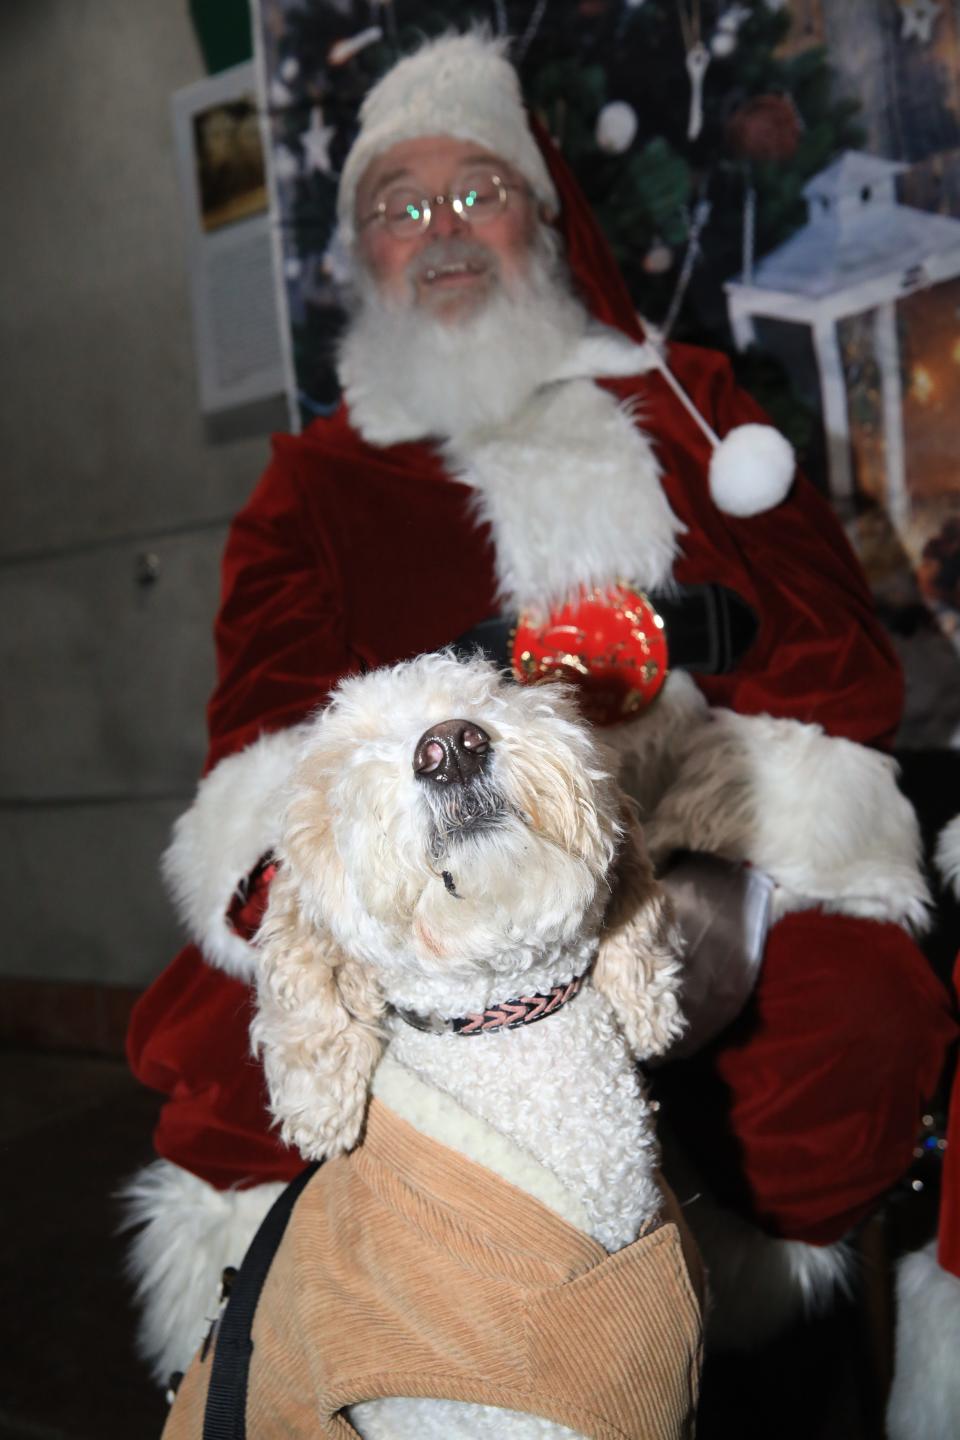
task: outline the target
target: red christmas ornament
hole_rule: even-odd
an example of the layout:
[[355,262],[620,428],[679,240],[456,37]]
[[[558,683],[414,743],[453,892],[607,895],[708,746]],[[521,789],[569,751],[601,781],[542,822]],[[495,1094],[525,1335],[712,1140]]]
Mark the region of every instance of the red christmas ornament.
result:
[[645,709],[660,691],[668,671],[668,654],[663,620],[643,594],[622,583],[609,589],[588,591],[576,602],[555,610],[544,624],[536,624],[524,613],[518,620],[512,648],[512,672],[519,683],[538,683],[558,679],[574,683],[579,689],[583,714],[595,725],[609,725],[623,721]]
[[767,94],[751,98],[738,107],[726,124],[726,140],[729,148],[740,158],[755,162],[783,163],[793,158],[799,146],[803,123],[794,103],[787,95]]

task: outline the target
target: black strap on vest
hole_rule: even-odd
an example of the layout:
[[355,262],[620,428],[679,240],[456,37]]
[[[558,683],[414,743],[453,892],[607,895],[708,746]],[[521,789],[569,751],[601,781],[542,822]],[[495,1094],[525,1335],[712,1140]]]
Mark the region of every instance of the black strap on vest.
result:
[[251,1331],[257,1304],[275,1253],[282,1239],[291,1213],[301,1193],[318,1168],[319,1161],[309,1166],[294,1179],[278,1197],[262,1222],[248,1249],[231,1287],[228,1301],[219,1320],[204,1417],[202,1440],[246,1440],[246,1408],[250,1361],[253,1350]]
[[[734,669],[753,643],[759,629],[755,612],[736,592],[717,583],[676,586],[670,593],[651,592],[647,598],[664,620],[669,669],[683,669],[706,674],[724,674]],[[512,632],[517,620],[511,616],[498,616],[483,620],[452,643],[453,652],[465,657],[479,649],[502,669],[511,669]]]

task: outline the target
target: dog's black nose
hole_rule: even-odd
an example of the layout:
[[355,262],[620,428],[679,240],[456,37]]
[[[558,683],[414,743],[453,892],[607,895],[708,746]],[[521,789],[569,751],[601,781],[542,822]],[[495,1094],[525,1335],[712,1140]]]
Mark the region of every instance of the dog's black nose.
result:
[[430,727],[421,737],[415,749],[413,764],[414,773],[418,779],[443,784],[462,784],[471,782],[483,771],[491,748],[490,736],[474,722],[463,719],[451,719]]

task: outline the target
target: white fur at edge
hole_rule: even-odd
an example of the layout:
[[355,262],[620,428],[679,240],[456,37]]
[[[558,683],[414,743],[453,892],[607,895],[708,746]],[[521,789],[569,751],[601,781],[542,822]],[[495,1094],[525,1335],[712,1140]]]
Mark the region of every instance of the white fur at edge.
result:
[[709,485],[711,496],[720,510],[737,517],[749,517],[772,508],[785,500],[793,481],[796,465],[793,448],[783,435],[771,426],[753,423],[736,427],[725,436],[715,450],[709,468]]
[[[889,1440],[940,1440],[960,1434],[960,1280],[937,1263],[937,1239],[901,1259],[898,1266],[894,1373],[886,1417],[886,1430]],[[944,882],[960,897],[960,815],[941,831],[934,856]]]
[[936,865],[944,881],[953,891],[956,896],[960,899],[960,816],[958,816],[940,831],[935,852]]
[[163,858],[163,875],[191,940],[198,944],[207,960],[240,979],[252,978],[256,956],[251,946],[228,928],[225,915],[237,885],[275,844],[279,833],[280,797],[295,760],[304,727],[297,727],[262,736],[239,753],[225,758],[200,782],[193,805],[175,824],[171,842]]
[[673,758],[673,780],[646,824],[648,842],[655,860],[684,847],[751,863],[767,871],[775,879],[774,920],[791,911],[817,906],[825,910],[896,923],[918,933],[928,924],[929,893],[921,869],[921,840],[915,813],[896,785],[897,766],[889,757],[845,739],[827,736],[818,725],[714,709],[700,726],[687,729]]
[[960,1280],[937,1265],[935,1240],[923,1249],[902,1259],[898,1265],[894,1378],[888,1405],[886,1424],[889,1440],[949,1440],[960,1435]]
[[218,1295],[222,1270],[229,1265],[238,1266],[263,1217],[284,1187],[281,1183],[264,1184],[244,1190],[219,1191],[196,1176],[167,1161],[157,1160],[137,1173],[120,1194],[125,1208],[124,1229],[137,1229],[128,1254],[128,1269],[143,1307],[137,1347],[158,1381],[164,1385],[174,1371],[185,1372],[218,1309]]
[[682,526],[670,508],[660,482],[660,467],[650,443],[626,409],[591,380],[574,379],[540,389],[512,419],[485,433],[480,431],[447,447],[448,458],[458,478],[475,489],[477,519],[489,524],[494,544],[499,594],[508,608],[543,613],[585,588],[609,584],[620,577],[645,589],[669,585]]

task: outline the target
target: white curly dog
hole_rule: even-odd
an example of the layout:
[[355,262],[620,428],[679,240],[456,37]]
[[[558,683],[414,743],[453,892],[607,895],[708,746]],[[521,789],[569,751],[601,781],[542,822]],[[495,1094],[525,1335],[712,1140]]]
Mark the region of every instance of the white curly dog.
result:
[[[680,968],[670,910],[647,859],[641,835],[595,744],[563,688],[514,686],[483,660],[460,661],[441,653],[343,682],[307,734],[287,804],[278,872],[263,929],[254,1043],[263,1055],[272,1108],[283,1138],[309,1159],[349,1151],[360,1138],[370,1090],[408,1123],[502,1174],[613,1252],[631,1243],[663,1206],[653,1123],[636,1062],[663,1052],[684,1028],[677,1002]],[[350,1421],[369,1439],[492,1436],[552,1440],[575,1433],[550,1420],[487,1406],[399,1396],[351,1406]],[[550,996],[533,1024],[504,1003]]]

